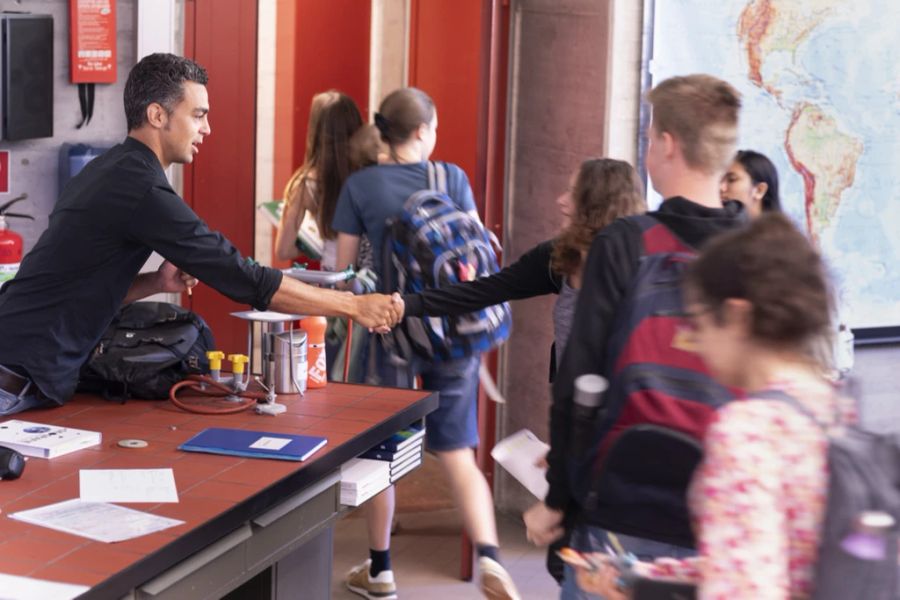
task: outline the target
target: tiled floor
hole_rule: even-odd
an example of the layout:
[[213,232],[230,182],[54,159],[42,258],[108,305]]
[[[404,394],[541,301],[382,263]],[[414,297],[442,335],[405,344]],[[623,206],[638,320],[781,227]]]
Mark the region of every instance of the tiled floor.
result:
[[[455,510],[426,511],[399,514],[397,531],[392,539],[392,564],[398,586],[398,594],[401,599],[453,600],[480,598],[476,585],[459,579],[460,555],[460,521]],[[499,514],[498,522],[503,562],[518,586],[523,599],[532,600],[557,598],[560,589],[544,568],[545,551],[534,547],[526,541],[521,519]],[[338,522],[335,537],[332,598],[338,600],[352,600],[361,598],[345,589],[343,577],[350,568],[368,557],[367,542],[364,519],[352,515]]]

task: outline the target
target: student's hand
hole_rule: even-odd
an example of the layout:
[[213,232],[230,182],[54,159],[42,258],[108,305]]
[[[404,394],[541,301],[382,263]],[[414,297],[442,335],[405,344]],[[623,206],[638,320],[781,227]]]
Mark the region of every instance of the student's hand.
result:
[[[400,311],[400,315],[397,322],[402,320],[405,309],[405,305],[402,298],[399,294],[395,292],[391,296],[392,301],[398,306]],[[390,332],[391,327],[385,326],[370,329],[370,331],[374,331],[376,333],[385,334]]]
[[387,331],[399,321],[403,313],[403,306],[402,299],[399,303],[390,296],[379,294],[368,294],[353,297],[356,308],[351,318],[363,326],[375,330],[382,330]]
[[527,529],[526,534],[527,539],[537,546],[546,546],[559,539],[563,536],[564,530],[562,526],[563,516],[562,511],[547,507],[543,502],[539,502],[527,510],[522,516]]
[[177,293],[188,292],[200,282],[196,278],[182,271],[168,261],[163,261],[157,271],[157,281],[158,291],[162,293]]
[[597,570],[591,570],[579,566],[575,566],[577,584],[580,589],[591,594],[596,594],[607,600],[627,600],[627,596],[618,584],[620,573],[616,567],[604,560],[602,556],[596,554],[591,556],[598,565]]
[[543,454],[542,456],[535,460],[534,466],[541,469],[549,469],[549,463],[547,458],[549,451]]

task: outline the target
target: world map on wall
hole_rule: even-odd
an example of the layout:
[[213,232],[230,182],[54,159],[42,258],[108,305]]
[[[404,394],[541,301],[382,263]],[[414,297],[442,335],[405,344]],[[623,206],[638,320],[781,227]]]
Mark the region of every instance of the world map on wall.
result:
[[783,207],[821,248],[832,272],[838,293],[842,320],[855,329],[900,326],[900,45],[895,42],[900,25],[900,3],[892,0],[658,0],[647,2],[652,18],[645,20],[651,56],[647,66],[652,84],[671,76],[707,72],[727,80],[741,92],[743,101],[739,148],[764,152],[779,170]]

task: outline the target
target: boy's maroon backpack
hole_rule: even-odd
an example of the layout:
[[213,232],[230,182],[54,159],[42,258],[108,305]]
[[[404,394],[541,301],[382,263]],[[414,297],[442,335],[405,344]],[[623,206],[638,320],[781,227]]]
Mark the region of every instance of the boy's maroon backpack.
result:
[[610,383],[594,428],[593,441],[575,462],[570,479],[588,522],[622,533],[690,547],[693,543],[686,500],[686,485],[700,457],[699,445],[716,409],[734,398],[734,392],[713,380],[700,356],[693,350],[682,295],[681,282],[687,266],[696,256],[696,250],[680,240],[672,231],[650,215],[628,217],[642,232],[643,253],[637,272],[613,320],[607,350],[607,373]]

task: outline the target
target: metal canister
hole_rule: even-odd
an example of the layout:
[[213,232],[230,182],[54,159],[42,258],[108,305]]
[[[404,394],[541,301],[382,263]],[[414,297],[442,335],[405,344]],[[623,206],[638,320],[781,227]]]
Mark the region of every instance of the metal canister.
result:
[[274,385],[276,394],[291,394],[304,393],[307,388],[307,333],[301,330],[291,330],[272,335],[274,378]]

